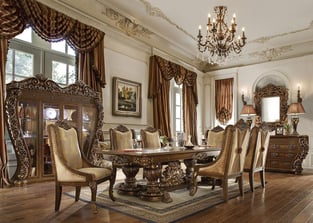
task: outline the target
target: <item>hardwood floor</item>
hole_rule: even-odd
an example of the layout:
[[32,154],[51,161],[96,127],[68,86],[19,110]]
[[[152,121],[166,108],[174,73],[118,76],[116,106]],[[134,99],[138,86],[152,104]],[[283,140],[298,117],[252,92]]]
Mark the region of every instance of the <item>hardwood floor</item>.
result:
[[[304,170],[303,175],[284,174],[278,173],[266,173],[267,184],[265,189],[257,188],[254,193],[249,192],[242,197],[238,197],[220,205],[208,209],[188,218],[178,221],[182,223],[199,222],[203,223],[208,222],[229,222],[233,223],[240,222],[280,222],[284,223],[291,222],[300,223],[309,222],[313,222],[313,171]],[[0,189],[0,222],[67,222],[71,223],[82,222],[96,223],[105,222],[122,222],[135,223],[143,221],[106,209],[98,208],[98,214],[93,214],[90,204],[81,201],[75,202],[73,198],[63,195],[59,212],[54,212],[54,182],[47,182],[45,183],[30,184],[22,187],[16,187]],[[65,187],[63,191],[73,191],[72,187]],[[256,181],[260,177],[256,174]]]

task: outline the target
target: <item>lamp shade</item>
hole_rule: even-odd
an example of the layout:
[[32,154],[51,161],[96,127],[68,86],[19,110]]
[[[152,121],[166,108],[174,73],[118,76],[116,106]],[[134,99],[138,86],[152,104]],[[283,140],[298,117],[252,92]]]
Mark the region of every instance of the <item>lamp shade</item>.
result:
[[241,111],[241,116],[251,116],[256,115],[256,112],[254,108],[251,104],[247,104],[245,105],[244,105]]
[[287,114],[290,115],[295,115],[304,114],[305,112],[304,108],[302,104],[303,103],[297,102],[299,103],[291,103],[288,108]]

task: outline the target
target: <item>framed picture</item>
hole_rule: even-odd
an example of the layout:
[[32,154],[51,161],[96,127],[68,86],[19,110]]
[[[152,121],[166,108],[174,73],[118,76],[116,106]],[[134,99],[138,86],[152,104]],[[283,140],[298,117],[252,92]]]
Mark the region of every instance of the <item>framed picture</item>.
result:
[[113,115],[122,116],[126,116],[141,117],[141,84],[137,82],[131,81],[124,79],[113,77],[113,88],[112,113]]
[[284,129],[282,125],[278,125],[277,127],[276,125],[276,129],[275,134],[278,135],[283,135],[283,129]]

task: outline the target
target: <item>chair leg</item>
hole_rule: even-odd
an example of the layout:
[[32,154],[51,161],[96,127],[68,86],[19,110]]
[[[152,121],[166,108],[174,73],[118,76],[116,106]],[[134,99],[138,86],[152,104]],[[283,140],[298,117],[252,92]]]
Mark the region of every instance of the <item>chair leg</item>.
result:
[[250,189],[253,193],[254,189],[254,174],[253,170],[250,170],[249,173],[249,179]]
[[115,201],[115,198],[113,194],[113,187],[115,183],[116,177],[116,168],[113,168],[112,177],[111,175],[109,186],[109,196],[112,201]]
[[227,201],[228,199],[228,178],[224,179],[223,180],[222,185],[223,191],[224,201]]
[[244,193],[243,188],[243,176],[242,175],[237,178],[238,182],[239,189],[240,193],[240,194],[242,197]]
[[262,188],[265,188],[265,170],[264,169],[260,171],[260,176]]
[[96,199],[97,187],[97,183],[95,182],[90,182],[90,185],[89,186],[91,190],[91,203],[93,210],[94,208],[94,210],[95,215],[98,211],[97,212]]
[[55,211],[58,211],[60,207],[61,198],[62,192],[62,186],[58,183],[56,183],[55,186]]
[[212,178],[212,188],[210,189],[214,190],[216,185],[216,179],[214,178]]
[[81,186],[76,186],[75,199],[76,203],[78,201],[80,196]]

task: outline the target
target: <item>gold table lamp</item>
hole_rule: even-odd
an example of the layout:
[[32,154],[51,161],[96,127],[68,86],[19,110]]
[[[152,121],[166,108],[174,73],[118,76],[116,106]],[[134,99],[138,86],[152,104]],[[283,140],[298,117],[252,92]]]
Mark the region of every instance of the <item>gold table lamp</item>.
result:
[[247,117],[246,121],[251,128],[252,121],[251,117],[256,115],[256,112],[253,106],[254,105],[248,104],[244,104],[243,108],[242,108],[240,116],[244,116]]
[[289,115],[291,116],[291,120],[293,128],[293,132],[292,135],[299,135],[299,133],[297,131],[297,126],[299,122],[299,115],[304,114],[305,112],[304,108],[301,102],[296,102],[298,103],[291,103],[288,108],[287,115]]

